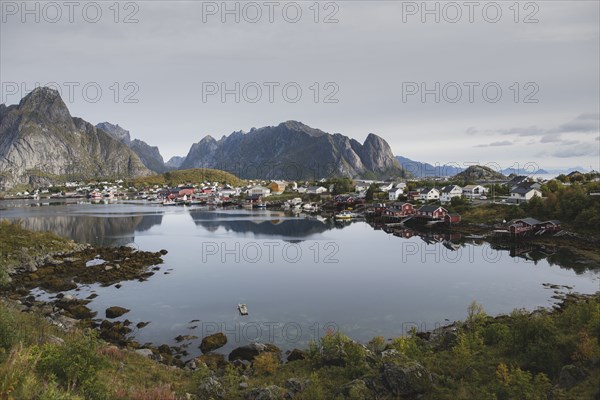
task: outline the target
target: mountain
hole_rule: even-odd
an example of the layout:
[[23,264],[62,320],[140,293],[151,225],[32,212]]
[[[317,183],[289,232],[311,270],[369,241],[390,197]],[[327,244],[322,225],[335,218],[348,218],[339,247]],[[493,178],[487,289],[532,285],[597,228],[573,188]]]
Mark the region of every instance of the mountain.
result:
[[180,168],[212,168],[231,172],[242,178],[283,179],[291,180],[312,179],[335,176],[362,177],[367,178],[395,176],[404,176],[405,172],[394,157],[387,142],[378,136],[370,133],[363,144],[338,133],[330,134],[296,121],[288,121],[275,126],[269,126],[257,129],[253,127],[249,133],[238,131],[217,140],[211,136],[207,136],[191,146],[189,152]]
[[185,160],[185,157],[178,156],[174,156],[170,158],[165,164],[166,167],[174,169],[178,169],[182,164]]
[[103,122],[96,125],[95,127],[103,130],[111,135],[118,140],[130,147],[139,157],[144,165],[149,169],[155,172],[160,173],[167,171],[168,169],[165,165],[163,158],[159,151],[158,147],[149,145],[144,141],[137,139],[131,140],[130,132],[117,125],[112,124],[108,122]]
[[123,177],[137,177],[151,174],[139,158],[131,149],[102,130],[83,120],[72,116],[57,91],[49,88],[41,87],[35,89],[22,99],[19,104],[10,106],[0,105],[0,190],[6,190],[20,184],[41,185],[50,183],[60,178],[75,179],[116,176]]
[[473,165],[468,167],[467,169],[455,175],[452,179],[459,180],[470,182],[485,182],[503,180],[507,180],[506,176],[486,166],[477,165]]
[[451,165],[437,165],[435,166],[431,164],[412,160],[408,158],[400,156],[396,156],[396,158],[402,167],[407,172],[419,178],[430,177],[439,177],[452,176],[464,170],[463,168]]

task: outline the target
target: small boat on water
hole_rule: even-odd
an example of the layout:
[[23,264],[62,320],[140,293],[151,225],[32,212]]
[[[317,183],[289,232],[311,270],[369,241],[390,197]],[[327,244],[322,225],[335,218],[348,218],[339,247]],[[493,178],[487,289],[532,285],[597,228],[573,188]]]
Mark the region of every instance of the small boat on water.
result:
[[262,202],[258,203],[253,206],[260,209],[266,209],[267,205],[266,203]]
[[238,304],[238,310],[240,314],[240,315],[244,316],[248,315],[248,312],[246,304]]
[[358,217],[357,216],[357,214],[349,211],[343,211],[340,213],[335,215],[334,218],[338,220],[346,220],[354,218]]
[[163,206],[174,206],[178,205],[178,203],[172,200],[168,199],[169,200],[164,200],[162,203]]

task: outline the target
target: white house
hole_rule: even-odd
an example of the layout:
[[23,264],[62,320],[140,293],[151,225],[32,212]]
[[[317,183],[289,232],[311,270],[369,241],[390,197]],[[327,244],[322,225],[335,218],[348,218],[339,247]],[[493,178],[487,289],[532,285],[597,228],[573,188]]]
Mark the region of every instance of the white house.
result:
[[486,188],[480,185],[468,185],[463,188],[462,189],[462,194],[469,199],[478,198],[481,196],[486,194],[487,190]]
[[369,182],[363,181],[356,181],[355,186],[355,192],[359,193],[365,191],[369,188],[370,184]]
[[271,194],[271,190],[269,188],[262,186],[254,186],[249,189],[248,192],[249,195],[259,195],[263,197],[267,197]]
[[400,197],[399,196],[403,194],[403,189],[401,188],[396,187],[388,191],[388,199],[391,200],[396,200]]
[[311,186],[307,188],[306,193],[309,194],[321,194],[325,192],[327,192],[327,190],[325,187],[321,186]]
[[401,188],[399,189],[405,190],[407,187],[406,182],[399,182],[396,186],[396,188]]
[[533,187],[523,186],[518,186],[510,190],[510,197],[509,201],[517,203],[527,202],[528,201],[535,196],[542,197],[542,192],[538,189]]
[[426,201],[434,200],[438,200],[440,196],[440,193],[438,189],[434,188],[425,188],[419,191],[419,200]]
[[461,187],[457,185],[447,185],[449,186],[445,186],[441,189],[441,193],[440,198],[441,202],[450,202],[452,198],[457,197],[461,197],[463,193],[463,191]]
[[296,189],[298,193],[306,193],[307,191],[307,187],[305,186],[299,186],[301,187],[297,187],[297,189]]

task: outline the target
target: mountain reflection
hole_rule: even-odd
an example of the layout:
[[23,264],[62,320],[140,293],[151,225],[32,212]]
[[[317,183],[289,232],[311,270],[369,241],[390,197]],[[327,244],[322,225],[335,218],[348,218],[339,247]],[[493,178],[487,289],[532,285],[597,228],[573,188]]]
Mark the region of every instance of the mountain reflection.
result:
[[60,236],[84,243],[89,243],[96,246],[121,246],[135,241],[135,231],[145,231],[156,225],[161,225],[163,215],[145,215],[110,217],[105,217],[82,215],[58,215],[56,216],[33,216],[20,219],[22,226],[28,229],[39,231],[50,231]]
[[297,238],[303,238],[315,234],[323,233],[328,230],[335,229],[340,227],[328,221],[311,218],[298,218],[286,217],[284,213],[270,213],[253,215],[245,213],[221,213],[217,211],[212,211],[192,210],[189,213],[196,225],[202,227],[211,232],[213,232],[220,228],[237,233],[252,233],[259,235]]

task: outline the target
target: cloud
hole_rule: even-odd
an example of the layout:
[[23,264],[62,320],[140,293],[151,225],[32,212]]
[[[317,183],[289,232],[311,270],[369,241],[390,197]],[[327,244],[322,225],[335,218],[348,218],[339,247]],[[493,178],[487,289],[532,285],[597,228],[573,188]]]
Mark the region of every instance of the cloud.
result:
[[598,155],[598,151],[593,147],[589,146],[589,144],[581,143],[576,145],[566,147],[559,150],[553,153],[552,155],[559,158],[568,158],[577,157]]
[[530,126],[525,128],[512,128],[505,130],[498,130],[498,132],[504,135],[508,135],[529,136],[537,136],[545,134],[547,131],[543,129],[536,126]]
[[513,142],[506,140],[504,141],[498,141],[487,144],[482,144],[474,146],[476,147],[491,147],[508,146],[513,145]]
[[600,113],[585,113],[578,116],[573,120],[561,125],[557,128],[557,132],[577,132],[584,133],[597,132],[600,128]]
[[478,133],[479,131],[474,127],[469,127],[465,132],[466,134],[473,135]]
[[561,134],[549,134],[542,136],[542,138],[540,139],[540,143],[551,143],[560,142],[562,141]]

